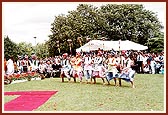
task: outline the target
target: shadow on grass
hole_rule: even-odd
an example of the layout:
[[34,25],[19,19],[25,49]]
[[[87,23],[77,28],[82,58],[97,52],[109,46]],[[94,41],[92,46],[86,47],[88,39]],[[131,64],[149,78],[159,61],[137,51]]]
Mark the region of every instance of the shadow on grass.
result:
[[104,84],[102,83],[104,82],[96,82],[95,84],[90,82],[88,83],[84,82],[84,81],[80,83],[78,80],[77,82],[71,81],[63,81],[65,82],[60,81],[60,83],[66,84],[70,84],[68,83],[73,84],[86,85],[95,85],[100,86],[111,87],[119,87],[123,88],[121,87],[130,88],[132,87],[128,85],[124,85],[124,84],[121,86],[120,87],[117,83],[117,86],[114,85],[114,83],[106,84],[108,83]]
[[[114,87],[119,88],[117,87],[122,88],[122,87],[125,88],[132,88],[130,82],[129,82],[122,80],[122,84],[120,87],[118,82],[117,80],[117,85],[116,87],[113,80],[109,83],[111,84],[107,84],[106,80],[104,85],[103,82],[101,79],[96,80],[96,82],[94,85],[93,81],[91,84],[90,80],[88,83],[83,79],[82,83],[81,81],[80,83],[77,79],[75,83],[73,79],[69,81],[66,79],[65,78],[63,83],[61,80],[62,79],[57,78],[53,78],[51,79],[58,80],[57,82],[58,82],[62,84],[66,84],[64,85],[69,84],[83,85],[88,86],[94,86],[95,85],[95,86],[110,87]],[[49,77],[48,79],[50,79]]]

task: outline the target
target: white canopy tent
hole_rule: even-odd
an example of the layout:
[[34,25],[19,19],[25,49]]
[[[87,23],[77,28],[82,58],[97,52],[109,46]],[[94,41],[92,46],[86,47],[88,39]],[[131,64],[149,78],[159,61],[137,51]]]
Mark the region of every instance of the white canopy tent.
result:
[[103,45],[103,42],[102,44],[100,40],[91,40],[91,41],[80,47],[81,48],[76,49],[76,52],[80,52],[81,50],[86,52],[96,50],[98,50],[98,48],[106,50],[109,50],[111,48],[106,45]]
[[148,47],[134,42],[127,40],[125,41],[121,41],[121,50],[144,50],[148,49]]
[[119,50],[119,46],[120,46],[120,50],[144,50],[148,49],[148,47],[143,45],[141,45],[137,43],[127,40],[124,41],[120,41],[120,44],[119,41],[108,41],[96,40],[92,40],[90,41],[84,45],[77,49],[76,48],[76,52],[78,52],[82,51],[86,52],[94,50],[98,50],[98,48],[105,50],[111,50],[113,49],[117,51]]

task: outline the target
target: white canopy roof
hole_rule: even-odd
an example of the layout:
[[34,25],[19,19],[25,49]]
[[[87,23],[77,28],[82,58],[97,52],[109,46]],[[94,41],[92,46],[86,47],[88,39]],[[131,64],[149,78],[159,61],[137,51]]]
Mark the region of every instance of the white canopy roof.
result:
[[[109,50],[113,49],[117,51],[119,50],[119,41],[108,41],[96,40],[92,40],[90,41],[84,45],[77,49],[76,48],[76,52],[80,52],[82,49],[82,51],[86,51],[87,53],[87,51],[98,50],[98,48],[105,50]],[[148,49],[148,47],[143,45],[141,45],[137,43],[127,40],[123,41],[120,41],[120,50],[144,50]]]

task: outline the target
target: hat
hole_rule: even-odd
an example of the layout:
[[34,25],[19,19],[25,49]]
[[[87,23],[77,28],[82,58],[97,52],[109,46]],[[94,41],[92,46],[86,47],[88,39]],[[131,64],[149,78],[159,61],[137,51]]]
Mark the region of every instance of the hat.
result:
[[97,55],[100,56],[103,54],[99,52]]
[[126,50],[122,50],[121,53],[124,54],[126,53]]
[[68,56],[68,53],[64,53],[63,56]]

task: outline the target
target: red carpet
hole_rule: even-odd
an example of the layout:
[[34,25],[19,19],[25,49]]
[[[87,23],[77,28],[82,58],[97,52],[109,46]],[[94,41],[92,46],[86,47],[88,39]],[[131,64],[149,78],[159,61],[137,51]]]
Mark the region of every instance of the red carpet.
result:
[[20,95],[20,96],[13,100],[9,102],[5,103],[4,107],[5,111],[31,111],[36,109],[41,105],[46,102],[49,98],[57,92],[58,91],[21,91],[17,92],[6,92],[3,94],[8,95]]

